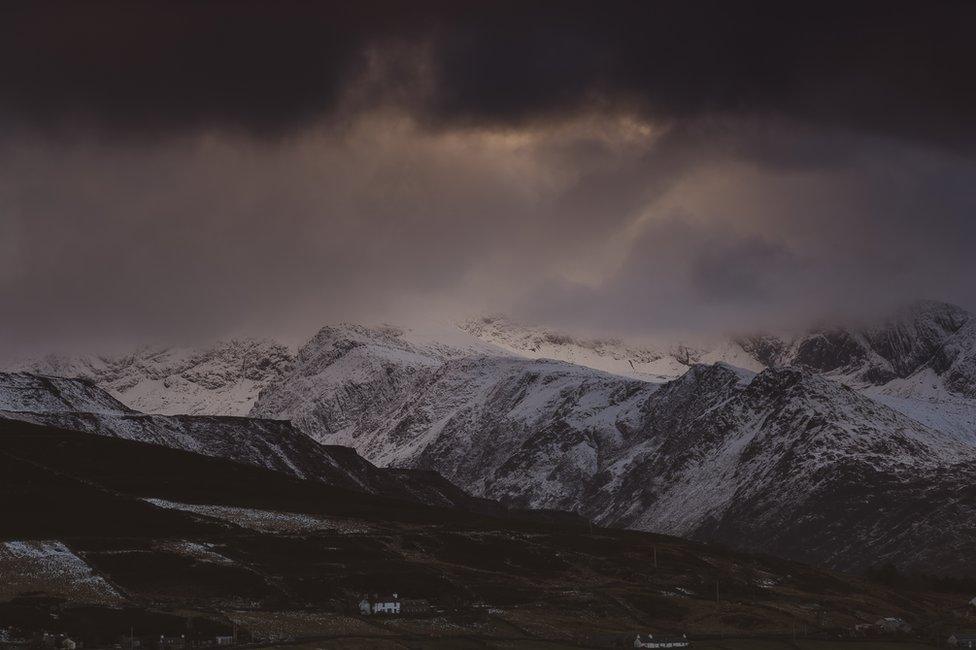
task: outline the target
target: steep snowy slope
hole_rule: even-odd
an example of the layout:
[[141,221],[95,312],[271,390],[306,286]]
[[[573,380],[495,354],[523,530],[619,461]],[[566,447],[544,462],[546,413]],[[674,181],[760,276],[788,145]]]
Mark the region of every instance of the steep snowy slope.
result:
[[[974,478],[974,450],[941,431],[926,426],[836,381],[799,369],[766,370],[759,374],[724,364],[693,365],[683,376],[662,386],[559,361],[493,355],[449,358],[412,346],[391,333],[360,330],[356,333],[327,329],[304,348],[294,371],[268,387],[256,404],[255,413],[289,417],[319,440],[350,445],[379,465],[433,469],[474,494],[521,507],[569,509],[605,523],[690,536],[854,568],[884,557],[905,564],[934,568],[955,566],[959,540],[973,540],[975,496],[966,481]],[[963,536],[945,538],[944,530]]]
[[459,345],[449,345],[425,338],[415,332],[393,327],[365,327],[356,324],[323,327],[298,353],[294,369],[271,384],[260,395],[251,413],[257,417],[268,416],[291,420],[304,431],[318,440],[350,445],[368,431],[385,427],[385,414],[397,406],[400,400],[446,361],[478,352],[491,352],[495,350],[475,339],[461,340]]
[[916,420],[976,446],[976,318],[956,305],[920,300],[875,323],[855,326],[818,328],[794,336],[750,336],[689,344],[663,343],[652,347],[632,345],[618,340],[587,340],[538,327],[527,327],[500,317],[476,319],[460,325],[467,333],[522,356],[558,359],[634,378],[664,382],[682,375],[692,363],[720,363],[754,371],[770,367],[798,366],[853,387]]
[[777,363],[799,365],[818,372],[846,376],[853,381],[876,385],[885,384],[893,379],[907,377],[924,367],[931,367],[941,374],[951,365],[951,361],[940,356],[946,346],[972,317],[960,308],[949,304],[921,301],[912,304],[875,325],[849,328],[838,327],[816,330],[795,339],[777,359]]
[[820,329],[803,335],[784,345],[782,351],[772,359],[774,365],[797,365],[859,389],[879,401],[931,427],[950,433],[962,441],[976,446],[976,318],[955,305],[920,300],[875,325],[860,327]]
[[641,429],[633,437],[634,444],[608,455],[604,483],[595,485],[592,497],[595,514],[602,521],[734,544],[826,563],[841,568],[860,568],[880,560],[941,571],[961,565],[959,549],[976,550],[976,487],[976,452],[947,435],[927,428],[841,384],[795,369],[767,370],[742,387],[739,376],[720,366],[696,368],[650,397]]
[[96,383],[130,407],[145,412],[165,414],[191,414],[246,415],[261,389],[292,367],[292,356],[286,347],[270,341],[234,340],[203,348],[141,348],[130,354],[114,356],[62,356],[54,355],[18,363],[12,369],[43,375],[84,378]]

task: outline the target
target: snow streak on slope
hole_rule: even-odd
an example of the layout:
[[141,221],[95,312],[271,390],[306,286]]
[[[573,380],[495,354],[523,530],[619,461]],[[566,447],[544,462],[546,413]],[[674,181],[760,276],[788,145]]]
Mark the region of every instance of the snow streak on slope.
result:
[[127,405],[139,411],[164,414],[197,414],[246,415],[261,389],[288,370],[292,363],[292,355],[285,346],[269,341],[235,340],[204,348],[141,348],[130,354],[114,356],[49,356],[16,364],[16,369],[43,375],[86,378],[98,384]]
[[21,540],[0,542],[0,575],[4,576],[0,584],[0,598],[7,600],[29,593],[65,598],[72,598],[82,602],[117,604],[122,600],[119,593],[103,578],[94,572],[86,562],[58,540]]
[[147,497],[146,501],[160,508],[179,510],[231,523],[260,532],[285,533],[291,535],[314,532],[328,532],[357,533],[368,532],[366,526],[357,526],[346,519],[336,519],[299,513],[272,511],[228,506],[189,504]]

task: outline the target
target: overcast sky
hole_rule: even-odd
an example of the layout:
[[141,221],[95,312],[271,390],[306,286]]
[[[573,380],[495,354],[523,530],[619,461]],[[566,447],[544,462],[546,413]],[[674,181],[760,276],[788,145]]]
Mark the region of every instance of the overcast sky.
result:
[[923,296],[976,308],[976,45],[973,3],[773,3],[695,2],[488,2],[334,3],[3,3],[0,16],[0,352],[155,339],[186,340],[253,333],[298,341],[328,321],[394,321],[500,312],[565,328],[638,335],[662,331],[712,332],[789,326],[828,314],[857,315]]

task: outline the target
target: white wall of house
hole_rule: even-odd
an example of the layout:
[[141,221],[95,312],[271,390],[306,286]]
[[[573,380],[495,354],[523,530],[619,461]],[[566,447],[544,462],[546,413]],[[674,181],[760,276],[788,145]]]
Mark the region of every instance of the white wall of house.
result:
[[364,598],[359,603],[359,607],[361,615],[382,614],[400,614],[401,610],[401,604],[399,599],[395,600],[372,601],[371,599]]

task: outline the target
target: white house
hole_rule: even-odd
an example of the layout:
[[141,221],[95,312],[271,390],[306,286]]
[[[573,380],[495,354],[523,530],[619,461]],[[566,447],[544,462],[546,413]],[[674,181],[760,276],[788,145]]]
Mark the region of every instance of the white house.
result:
[[399,615],[401,612],[401,603],[397,593],[390,594],[374,594],[363,597],[359,603],[360,612],[364,615],[385,614]]
[[689,642],[685,636],[669,636],[648,634],[643,636],[639,634],[635,636],[633,647],[638,648],[686,648],[690,647]]

